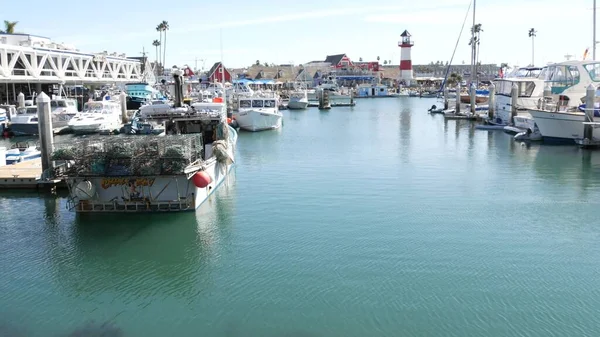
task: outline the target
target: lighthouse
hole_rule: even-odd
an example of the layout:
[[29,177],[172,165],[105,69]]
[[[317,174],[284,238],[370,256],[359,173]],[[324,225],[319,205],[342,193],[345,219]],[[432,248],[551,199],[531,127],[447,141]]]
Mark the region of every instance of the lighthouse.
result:
[[405,85],[410,85],[410,83],[413,79],[413,75],[411,55],[411,49],[413,45],[410,34],[406,29],[401,35],[401,40],[398,44],[401,49],[400,70],[400,80],[402,80],[407,84]]

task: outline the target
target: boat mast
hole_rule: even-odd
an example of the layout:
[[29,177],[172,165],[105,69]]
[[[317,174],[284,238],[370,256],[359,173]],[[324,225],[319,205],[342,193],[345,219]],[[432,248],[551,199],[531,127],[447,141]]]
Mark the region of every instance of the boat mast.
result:
[[596,0],[594,0],[593,3],[593,59],[595,62],[596,58],[596,43],[597,45],[596,36]]
[[223,100],[226,104],[227,101],[226,98],[225,79],[225,71],[223,61],[223,52],[222,33],[222,29],[220,29],[220,46],[221,66],[221,77],[223,88]]
[[476,14],[476,0],[473,0],[473,19],[472,28],[471,45],[472,49],[471,54],[471,80],[470,78],[471,83],[475,83],[476,81],[475,66],[476,68],[476,54],[475,56],[476,50],[475,36]]

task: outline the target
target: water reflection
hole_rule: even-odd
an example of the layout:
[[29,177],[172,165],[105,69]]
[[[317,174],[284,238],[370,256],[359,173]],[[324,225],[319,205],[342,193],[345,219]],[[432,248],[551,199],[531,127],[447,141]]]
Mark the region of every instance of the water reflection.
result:
[[400,148],[401,154],[401,159],[404,164],[408,164],[410,162],[411,140],[411,115],[410,104],[405,107],[403,103],[402,109],[399,115]]

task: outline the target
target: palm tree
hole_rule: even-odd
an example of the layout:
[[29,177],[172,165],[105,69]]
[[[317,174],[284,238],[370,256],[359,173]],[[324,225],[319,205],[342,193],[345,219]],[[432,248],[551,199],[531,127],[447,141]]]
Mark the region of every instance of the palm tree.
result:
[[260,64],[261,64],[259,60],[256,60],[255,64],[256,66],[260,66]]
[[537,31],[533,28],[531,28],[528,33],[529,33],[529,37],[531,38],[532,42],[532,62],[531,64],[533,67],[534,63],[534,39],[536,36]]
[[13,34],[15,33],[14,29],[15,27],[18,23],[18,21],[12,21],[4,20],[4,24],[5,28],[3,32],[3,30],[0,30],[0,33]]
[[380,59],[379,55],[378,57],[377,55],[377,61],[381,60]]
[[162,30],[164,35],[164,39],[163,54],[163,64],[166,64],[166,38],[167,32],[169,29],[170,28],[168,22],[166,21],[162,21],[160,25],[162,26]]
[[386,60],[384,60],[383,64],[386,65],[387,65],[388,61]]
[[363,58],[361,57],[359,57],[359,62],[363,62]]
[[161,44],[159,40],[154,40],[152,44],[155,46],[156,50],[156,73],[158,76],[158,67],[159,59],[158,61],[159,55],[159,47]]
[[[159,50],[158,55],[161,55],[162,53],[162,23],[158,25],[157,24],[156,31],[159,32]],[[157,61],[159,64],[163,64],[162,63],[157,57]]]

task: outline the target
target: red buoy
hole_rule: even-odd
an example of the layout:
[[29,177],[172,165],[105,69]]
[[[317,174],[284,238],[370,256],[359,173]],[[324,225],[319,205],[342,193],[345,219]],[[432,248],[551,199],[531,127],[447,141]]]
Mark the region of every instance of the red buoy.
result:
[[209,185],[212,181],[212,179],[209,174],[204,171],[200,171],[196,173],[193,175],[192,180],[195,186],[199,188],[204,188]]

